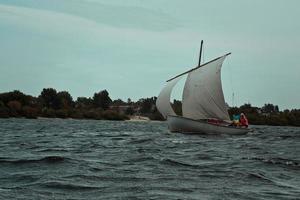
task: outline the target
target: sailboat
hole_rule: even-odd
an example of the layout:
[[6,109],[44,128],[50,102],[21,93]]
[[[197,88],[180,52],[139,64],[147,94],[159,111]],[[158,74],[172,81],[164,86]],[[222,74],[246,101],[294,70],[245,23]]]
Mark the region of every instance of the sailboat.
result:
[[[222,65],[225,59],[231,52],[200,65],[201,59],[203,41],[201,41],[200,53],[198,66],[176,76],[166,81],[166,85],[161,91],[157,99],[156,104],[158,110],[167,121],[168,127],[171,132],[195,133],[204,134],[245,134],[251,130],[246,128],[231,126],[231,123],[224,97],[221,80],[221,71]],[[173,88],[184,75],[187,75],[183,91],[182,100],[182,117],[176,114],[171,106],[170,99]]]

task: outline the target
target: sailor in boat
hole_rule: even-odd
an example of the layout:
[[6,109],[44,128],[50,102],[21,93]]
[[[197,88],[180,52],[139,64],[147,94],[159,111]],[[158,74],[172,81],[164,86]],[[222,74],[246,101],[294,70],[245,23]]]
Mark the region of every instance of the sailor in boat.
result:
[[229,125],[231,126],[243,128],[248,128],[248,120],[244,113],[240,113],[242,114],[233,115],[233,119],[231,124]]
[[242,114],[241,112],[240,117],[240,121],[239,119],[240,123],[240,127],[243,127],[248,128],[248,120],[243,112]]
[[240,125],[240,114],[236,114],[238,115],[233,115],[232,124],[230,125],[237,127]]

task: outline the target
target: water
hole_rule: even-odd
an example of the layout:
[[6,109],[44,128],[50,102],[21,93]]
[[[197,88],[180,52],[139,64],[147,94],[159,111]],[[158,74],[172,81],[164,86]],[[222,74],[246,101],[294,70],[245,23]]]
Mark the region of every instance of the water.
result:
[[253,133],[241,136],[216,135],[212,136],[169,133],[165,123],[159,122],[124,122],[77,120],[45,119],[32,120],[22,119],[0,119],[0,132],[1,136],[0,145],[0,199],[214,199],[300,199],[300,128],[284,127],[256,126]]

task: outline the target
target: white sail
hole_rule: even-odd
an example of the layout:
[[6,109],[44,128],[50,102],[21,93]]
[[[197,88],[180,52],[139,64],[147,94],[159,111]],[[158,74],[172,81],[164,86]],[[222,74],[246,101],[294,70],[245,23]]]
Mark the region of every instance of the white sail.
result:
[[226,56],[223,56],[213,61],[208,63],[201,67],[190,72],[189,73],[184,87],[182,107],[183,115],[185,117],[193,119],[199,119],[216,118],[226,120],[230,120],[226,106],[222,89],[221,78],[221,70],[222,64]]
[[168,115],[176,115],[172,107],[171,108],[170,99],[171,93],[173,88],[180,79],[181,77],[174,79],[171,81],[167,82],[166,86],[163,88],[158,97],[156,101],[156,106],[159,111],[163,116],[165,118],[167,118]]

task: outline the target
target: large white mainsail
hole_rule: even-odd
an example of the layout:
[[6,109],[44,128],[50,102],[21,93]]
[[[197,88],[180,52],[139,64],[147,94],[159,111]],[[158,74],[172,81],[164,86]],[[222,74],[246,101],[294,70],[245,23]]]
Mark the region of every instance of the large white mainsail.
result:
[[226,56],[225,55],[199,67],[194,70],[190,71],[186,80],[183,93],[182,106],[183,116],[188,118],[195,119],[201,119],[216,118],[226,120],[230,120],[228,113],[223,94],[221,80],[221,70],[222,64]]
[[163,116],[165,118],[167,118],[168,115],[176,115],[172,107],[171,108],[170,99],[171,93],[173,89],[176,84],[181,78],[182,77],[178,77],[168,82],[167,83],[165,87],[163,88],[158,97],[156,101],[156,106],[159,111]]

